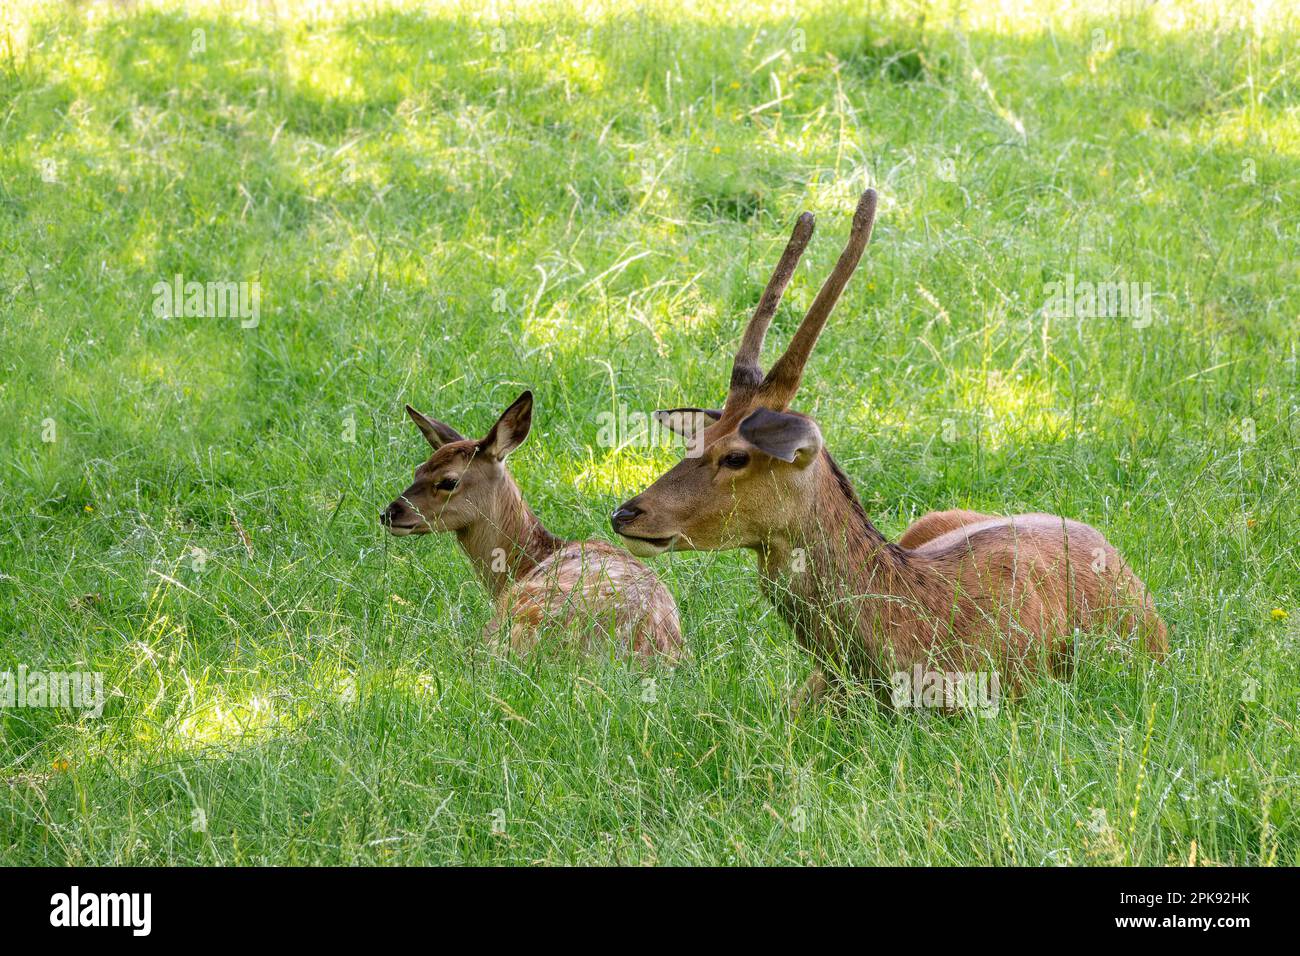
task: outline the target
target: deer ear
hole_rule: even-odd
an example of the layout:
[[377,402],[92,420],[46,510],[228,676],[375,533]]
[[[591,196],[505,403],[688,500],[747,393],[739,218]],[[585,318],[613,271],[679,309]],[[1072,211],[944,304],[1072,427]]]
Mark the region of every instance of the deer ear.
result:
[[741,437],[760,450],[773,457],[794,464],[800,468],[806,467],[816,456],[823,444],[821,433],[813,421],[803,416],[760,408],[741,422],[738,431]]
[[533,405],[533,396],[530,390],[525,390],[500,417],[480,444],[481,450],[499,460],[503,460],[524,441],[530,430]]
[[404,406],[408,415],[415,423],[430,445],[436,450],[446,443],[466,440],[455,429],[450,426],[421,414],[409,405]]
[[694,438],[712,423],[718,421],[722,414],[720,409],[678,408],[669,410],[659,410],[654,413],[654,420],[661,426],[689,440]]

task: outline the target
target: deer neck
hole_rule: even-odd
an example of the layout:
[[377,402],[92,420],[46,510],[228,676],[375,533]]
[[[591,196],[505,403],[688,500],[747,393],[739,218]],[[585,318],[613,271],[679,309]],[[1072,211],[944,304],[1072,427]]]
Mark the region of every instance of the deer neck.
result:
[[759,549],[759,567],[765,591],[803,646],[825,658],[850,658],[849,662],[872,668],[888,652],[897,628],[916,618],[915,596],[926,592],[923,582],[929,571],[907,552],[886,540],[870,521],[847,478],[827,452],[819,459],[816,492],[779,541]]
[[481,514],[479,518],[463,529],[456,532],[457,540],[490,593],[494,598],[513,581],[529,573],[565,543],[549,532],[528,507],[513,480],[507,479],[504,489]]

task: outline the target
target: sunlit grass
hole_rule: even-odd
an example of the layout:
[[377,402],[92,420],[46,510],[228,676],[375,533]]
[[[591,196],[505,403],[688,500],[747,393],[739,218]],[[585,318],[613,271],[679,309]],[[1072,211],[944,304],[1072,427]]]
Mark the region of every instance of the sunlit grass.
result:
[[[89,2],[75,5],[17,0],[0,15],[0,479],[0,664],[102,670],[110,696],[103,719],[56,711],[0,712],[0,860],[23,863],[1183,863],[1297,863],[1297,500],[1297,120],[1292,3],[903,2],[876,8],[837,2],[414,3]],[[1098,524],[1151,585],[1174,634],[1174,657],[1162,669],[1100,654],[986,722],[898,718],[862,701],[846,715],[789,723],[785,702],[810,665],[757,587],[747,554],[674,554],[655,563],[680,603],[692,660],[671,675],[600,660],[487,660],[478,645],[492,603],[451,538],[389,539],[375,520],[428,448],[401,412],[405,401],[478,436],[525,386],[538,395],[534,433],[510,461],[527,499],[550,528],[569,538],[608,538],[608,511],[679,460],[680,446],[602,434],[603,414],[720,403],[738,335],[799,210],[815,211],[819,230],[776,316],[765,356],[776,356],[835,259],[859,191],[882,192],[874,243],[811,361],[796,407],[814,414],[872,518],[891,537],[930,509],[1053,510]],[[176,274],[202,281],[260,281],[262,322],[154,317],[151,286]],[[1064,276],[1152,283],[1157,320],[1047,318],[1043,288]]]

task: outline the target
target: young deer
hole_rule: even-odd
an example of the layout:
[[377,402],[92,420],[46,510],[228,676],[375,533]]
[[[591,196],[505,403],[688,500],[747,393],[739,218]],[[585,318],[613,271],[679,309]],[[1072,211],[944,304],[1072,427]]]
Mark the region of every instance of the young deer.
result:
[[405,409],[435,451],[415,472],[415,482],[384,510],[379,520],[394,536],[452,531],[495,600],[496,612],[484,631],[490,647],[524,654],[533,648],[543,630],[577,631],[584,650],[598,637],[614,640],[622,652],[676,661],[681,649],[678,611],[672,595],[646,566],[621,550],[601,541],[567,542],[552,535],[528,508],[504,461],[522,443],[530,431],[533,399],[526,390],[500,417],[483,440],[468,440],[446,424],[420,414],[408,405]]
[[612,526],[635,555],[648,556],[671,550],[753,549],[757,555],[763,589],[818,665],[795,703],[818,697],[840,676],[871,682],[878,694],[889,674],[919,666],[967,673],[983,664],[994,667],[1004,688],[1045,663],[1055,668],[1066,663],[1074,630],[1107,627],[1140,634],[1148,651],[1158,658],[1167,650],[1166,631],[1145,588],[1104,536],[1088,525],[1045,513],[997,517],[965,511],[932,512],[911,525],[898,544],[888,542],[870,521],[847,478],[825,448],[819,427],[809,416],[789,410],[811,350],[865,249],[876,214],[876,193],[868,189],[857,206],[848,243],[783,354],[764,377],[759,365],[761,346],[775,309],[813,230],[813,216],[802,215],[746,329],[734,361],[727,398],[722,410],[682,409],[658,413],[659,422],[692,438],[691,454],[612,514]]

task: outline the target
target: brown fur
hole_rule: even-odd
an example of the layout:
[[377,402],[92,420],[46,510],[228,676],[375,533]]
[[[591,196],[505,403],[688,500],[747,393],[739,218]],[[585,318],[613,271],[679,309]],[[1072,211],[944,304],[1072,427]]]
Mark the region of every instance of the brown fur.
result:
[[[731,390],[722,413],[700,413],[708,423],[689,456],[613,514],[614,526],[635,553],[746,548],[756,551],[763,589],[804,646],[831,675],[877,682],[914,665],[951,672],[996,668],[1003,687],[1012,690],[1028,673],[1065,666],[1075,630],[1109,629],[1136,636],[1157,659],[1167,652],[1166,630],[1144,585],[1100,532],[1085,524],[1045,513],[998,517],[958,510],[927,514],[909,528],[898,544],[887,542],[865,513],[850,482],[825,449],[820,430],[809,417],[787,410],[813,343],[863,250],[874,219],[875,197],[869,190],[859,205],[850,242],[786,351],[764,379],[753,366],[775,299],[766,293],[750,324],[733,370]],[[802,217],[768,291],[797,256],[811,231]],[[813,699],[834,683],[817,669],[802,694]]]
[[996,516],[958,509],[939,512],[931,512],[918,519],[906,529],[897,542],[900,547],[909,549],[914,548],[959,527],[992,519]]
[[497,610],[485,633],[491,647],[525,654],[534,648],[540,633],[572,631],[582,650],[591,650],[602,641],[613,641],[618,653],[646,658],[657,656],[676,662],[682,649],[677,610],[671,595],[652,572],[625,552],[599,540],[564,544],[497,595]]
[[1102,534],[1086,524],[1043,513],[996,517],[957,510],[926,515],[904,533],[912,547],[887,542],[865,514],[847,478],[824,449],[803,469],[750,450],[753,461],[740,475],[716,468],[714,462],[741,443],[724,418],[705,435],[705,456],[684,461],[627,504],[646,512],[622,529],[639,537],[627,539],[634,550],[644,538],[670,538],[673,550],[709,550],[743,546],[757,552],[763,589],[804,646],[828,669],[875,681],[919,663],[931,669],[964,671],[995,667],[1008,691],[1039,667],[1063,668],[1074,631],[1104,628],[1140,635],[1146,650],[1159,659],[1167,650],[1166,631],[1144,586]]
[[[452,531],[495,601],[495,611],[483,634],[493,650],[526,653],[535,649],[544,633],[572,639],[581,650],[592,650],[611,640],[619,653],[676,662],[682,649],[677,607],[671,594],[643,563],[603,541],[567,542],[550,533],[527,506],[503,459],[526,437],[531,418],[531,396],[526,392],[526,407],[517,411],[524,397],[507,411],[485,440],[467,440],[442,423],[411,413],[436,451],[417,469],[415,482],[385,510],[381,520],[395,534],[420,534],[435,531]],[[440,489],[441,483],[457,481],[454,490]],[[500,431],[514,431],[506,440]]]
[[862,511],[829,455],[822,453],[822,485],[792,546],[805,548],[805,573],[792,573],[788,550],[779,546],[759,551],[764,588],[794,629],[802,644],[830,666],[866,679],[921,664],[935,670],[967,671],[989,666],[999,672],[1008,690],[1042,666],[1058,669],[1066,663],[1073,632],[1103,629],[1138,635],[1148,651],[1159,659],[1167,650],[1166,631],[1143,584],[1102,534],[1086,524],[1043,513],[996,517],[947,512],[927,515],[910,548],[886,542]]

